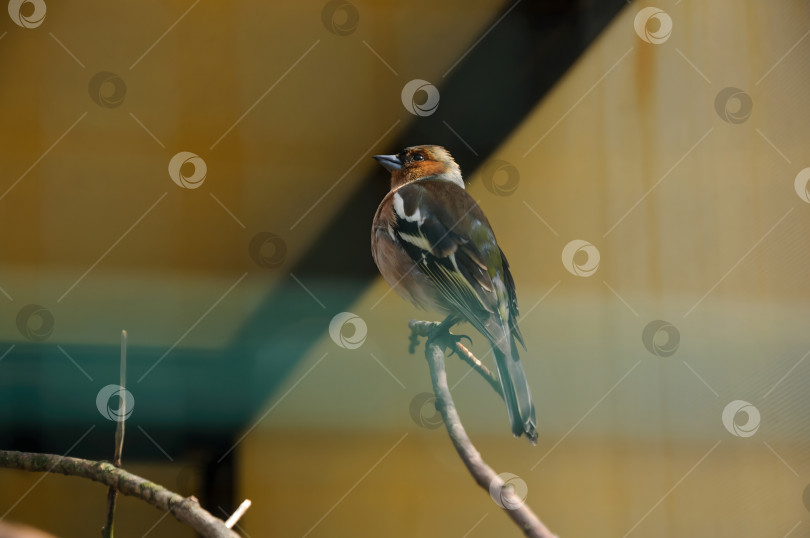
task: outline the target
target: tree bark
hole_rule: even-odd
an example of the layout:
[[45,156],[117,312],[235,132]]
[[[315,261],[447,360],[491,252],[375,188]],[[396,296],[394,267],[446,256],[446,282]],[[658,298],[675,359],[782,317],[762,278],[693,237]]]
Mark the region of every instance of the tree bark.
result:
[[171,512],[177,520],[184,523],[206,538],[239,538],[238,534],[226,527],[224,522],[212,515],[200,506],[196,498],[192,497],[186,498],[159,485],[114,466],[108,462],[99,462],[57,455],[0,450],[0,468],[8,468],[36,472],[58,473],[86,478],[114,488],[123,494],[139,498],[162,510]]

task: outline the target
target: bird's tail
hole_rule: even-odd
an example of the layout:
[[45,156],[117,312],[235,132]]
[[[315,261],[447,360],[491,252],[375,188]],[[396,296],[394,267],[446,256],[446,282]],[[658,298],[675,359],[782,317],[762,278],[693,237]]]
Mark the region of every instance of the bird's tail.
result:
[[518,437],[525,434],[532,444],[536,444],[538,435],[536,429],[537,422],[535,410],[526,376],[521,364],[516,344],[513,338],[507,333],[506,338],[501,338],[499,342],[492,344],[508,414],[514,436]]

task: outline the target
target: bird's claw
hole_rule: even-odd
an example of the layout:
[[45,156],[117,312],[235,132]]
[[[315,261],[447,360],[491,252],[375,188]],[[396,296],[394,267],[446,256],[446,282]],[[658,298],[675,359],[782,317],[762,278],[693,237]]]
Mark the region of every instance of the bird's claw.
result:
[[472,344],[472,339],[467,335],[463,334],[457,335],[449,332],[449,328],[438,324],[428,337],[428,344],[435,342],[439,343],[450,350],[449,355],[457,353],[456,349],[457,345],[462,344],[465,338],[469,344]]
[[463,345],[463,340],[466,339],[469,345],[472,345],[472,340],[469,336],[464,334],[458,335],[453,334],[448,332],[446,336],[448,346],[447,346],[450,350],[449,356],[457,353],[457,345]]
[[[463,341],[466,339],[468,344],[472,344],[472,340],[469,336],[464,334],[458,335],[450,333],[450,328],[453,324],[446,321],[442,323],[434,323],[427,337],[426,346],[436,343],[441,344],[443,348],[450,348],[450,355],[457,353],[456,346],[463,345]],[[420,343],[420,336],[415,328],[413,328],[409,337],[409,353],[414,354],[416,348]]]

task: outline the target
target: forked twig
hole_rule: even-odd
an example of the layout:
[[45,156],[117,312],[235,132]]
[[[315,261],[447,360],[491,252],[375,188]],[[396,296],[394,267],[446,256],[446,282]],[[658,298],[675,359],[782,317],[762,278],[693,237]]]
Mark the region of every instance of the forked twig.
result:
[[[521,529],[525,535],[534,538],[556,538],[525,503],[483,459],[469,438],[462,424],[450,392],[445,367],[444,341],[448,337],[430,330],[425,347],[425,356],[427,360],[436,401],[436,406],[442,417],[446,428],[454,447],[477,484],[491,495],[498,494],[499,504],[507,514]],[[427,322],[411,321],[409,325],[412,331],[412,342],[416,335],[422,335],[426,327],[433,329],[438,325]],[[480,374],[487,376],[478,367],[473,366]]]

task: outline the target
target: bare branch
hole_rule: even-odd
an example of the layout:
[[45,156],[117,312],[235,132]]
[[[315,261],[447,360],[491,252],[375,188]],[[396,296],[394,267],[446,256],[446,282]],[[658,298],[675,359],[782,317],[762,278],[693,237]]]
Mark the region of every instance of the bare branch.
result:
[[[488,466],[470,440],[462,424],[450,392],[445,367],[445,358],[442,339],[445,335],[431,333],[425,347],[425,355],[429,366],[433,388],[436,398],[436,406],[442,416],[445,426],[453,444],[462,460],[478,485],[488,492],[499,490],[503,505],[510,507],[503,510],[519,526],[526,536],[533,538],[555,538],[534,513],[512,489],[505,486],[503,479]],[[411,322],[410,327],[416,332],[414,328],[420,322]]]
[[171,512],[176,519],[192,528],[205,538],[239,538],[239,535],[227,528],[224,522],[212,515],[200,506],[196,498],[192,497],[186,498],[163,487],[119,468],[107,462],[99,462],[76,458],[56,455],[0,450],[0,468],[8,468],[36,472],[48,472],[83,477],[113,487],[123,494],[139,498],[162,510]]

